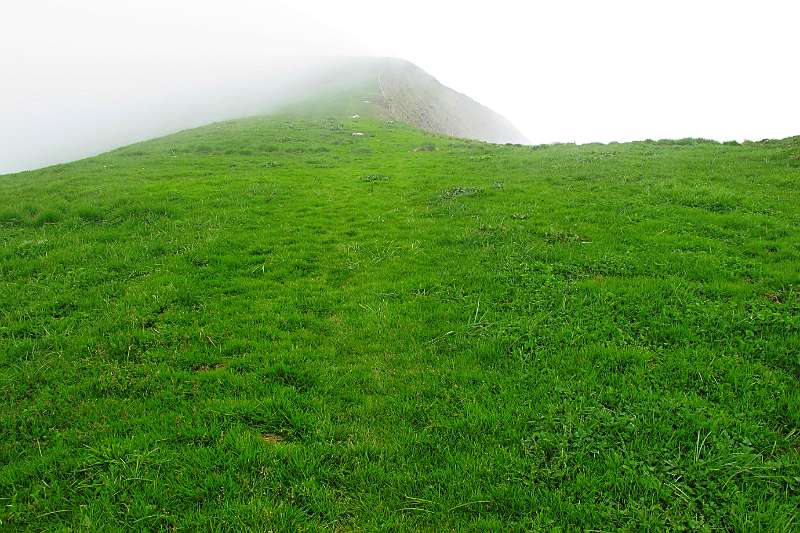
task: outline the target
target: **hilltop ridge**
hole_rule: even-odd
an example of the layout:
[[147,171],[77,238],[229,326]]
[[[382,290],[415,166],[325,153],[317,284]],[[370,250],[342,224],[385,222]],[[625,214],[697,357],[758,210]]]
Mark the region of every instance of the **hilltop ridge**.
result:
[[[72,102],[76,107],[87,106],[91,113],[68,113],[64,117],[56,110],[49,110],[50,122],[44,123],[32,116],[26,124],[28,145],[22,148],[17,141],[0,143],[0,174],[33,169],[96,155],[109,150],[184,130],[222,121],[287,112],[308,118],[331,117],[341,119],[357,114],[362,116],[407,123],[431,132],[498,143],[526,143],[525,138],[508,120],[464,95],[444,86],[423,70],[405,60],[385,58],[358,57],[333,59],[309,57],[291,64],[255,64],[241,72],[208,72],[188,82],[167,77],[149,94],[120,95],[112,107],[105,101]],[[63,124],[58,128],[52,128],[53,121]]]
[[509,120],[469,97],[442,84],[432,76],[412,63],[400,60],[385,61],[378,73],[378,80],[381,98],[380,103],[388,116],[417,126],[427,131],[497,143],[517,143],[524,144],[528,142],[524,136]]
[[287,109],[308,116],[322,113],[337,114],[357,114],[407,123],[429,132],[495,143],[527,144],[528,140],[508,119],[471,98],[444,85],[431,75],[416,65],[406,60],[394,58],[360,58],[341,60],[325,70]]

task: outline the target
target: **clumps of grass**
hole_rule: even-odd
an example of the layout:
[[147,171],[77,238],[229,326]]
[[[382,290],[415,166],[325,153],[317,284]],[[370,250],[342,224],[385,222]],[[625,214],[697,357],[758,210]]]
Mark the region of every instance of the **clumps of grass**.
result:
[[17,246],[16,253],[17,256],[23,258],[30,258],[45,255],[51,247],[47,239],[40,239],[38,240],[27,240],[23,241]]
[[0,211],[0,226],[8,226],[10,227],[22,225],[30,227],[39,227],[49,224],[54,224],[60,221],[62,217],[62,213],[54,209],[50,209],[42,210],[38,207],[33,205],[27,205],[20,210],[18,209],[7,208]]
[[557,228],[551,228],[544,233],[544,240],[549,244],[572,244],[589,242],[577,234]]
[[23,218],[21,214],[14,210],[8,209],[0,210],[0,226],[16,226],[21,224]]
[[287,365],[283,363],[279,363],[273,367],[269,368],[261,375],[261,379],[273,383],[293,388],[299,391],[304,391],[309,389],[314,383],[313,378],[308,374],[291,368]]
[[322,153],[326,153],[330,151],[330,149],[324,146],[320,146],[318,147],[291,147],[284,150],[285,153],[294,155],[311,154]]
[[692,146],[703,144],[720,144],[719,142],[714,140],[702,138],[682,138],[680,139],[661,139],[655,142],[656,144],[665,145]]
[[321,122],[325,129],[329,131],[334,131],[336,132],[344,130],[344,125],[334,118],[330,117]]
[[444,190],[439,196],[444,200],[448,200],[453,199],[458,197],[471,196],[478,195],[481,191],[481,189],[470,187],[455,187],[448,189]]
[[129,151],[124,151],[119,154],[120,156],[129,157],[138,157],[146,155],[146,152],[145,152],[141,150],[127,150]]
[[187,257],[188,261],[192,266],[200,268],[208,266],[209,262],[209,258],[205,256],[197,255],[192,255]]
[[151,206],[141,205],[126,205],[122,204],[115,210],[110,218],[116,222],[127,221],[133,221],[146,224],[151,224],[163,221],[163,219],[170,219],[175,216],[175,212],[166,205],[155,205]]
[[709,185],[697,185],[681,188],[669,191],[667,196],[675,203],[687,207],[703,209],[710,212],[723,213],[735,210],[739,207],[739,200],[733,192],[722,187]]
[[381,174],[370,174],[363,177],[362,176],[362,181],[369,182],[373,182],[386,181],[390,179],[388,176]]
[[282,166],[282,163],[281,163],[277,161],[268,161],[260,165],[264,168],[268,168],[269,169],[274,168],[278,168]]
[[197,373],[201,373],[208,372],[215,370],[221,370],[227,367],[226,363],[222,362],[216,363],[204,363],[196,364],[192,366],[192,371]]
[[50,224],[54,224],[58,223],[61,219],[61,214],[53,210],[46,210],[39,213],[33,221],[33,225],[37,226],[41,226]]
[[306,160],[305,163],[316,168],[334,168],[335,164],[321,160],[310,159],[312,160]]
[[437,146],[432,143],[426,143],[419,146],[414,149],[414,152],[432,152],[437,150]]
[[317,147],[295,147],[284,149],[285,153],[290,154],[295,154],[299,155],[309,153],[307,154],[324,153],[330,152],[330,149],[324,146],[319,146]]
[[[576,156],[576,163],[581,164],[585,164],[609,159],[615,156],[614,155],[613,152],[602,151],[598,152],[592,152],[582,155]],[[645,154],[648,155],[653,155],[651,154]]]
[[78,307],[74,303],[67,301],[60,301],[53,305],[50,311],[50,316],[57,319],[64,318],[68,316],[75,311]]
[[91,223],[99,223],[105,221],[105,213],[100,209],[95,207],[89,206],[85,206],[77,209],[77,215],[80,220],[84,222]]
[[308,420],[302,414],[283,401],[271,402],[245,400],[239,401],[223,401],[219,413],[225,419],[231,421],[236,420],[243,425],[248,427],[259,435],[265,440],[269,438],[273,442],[285,440],[302,440]]
[[250,148],[239,148],[237,149],[232,148],[224,150],[223,155],[236,155],[247,156],[254,155],[255,151]]

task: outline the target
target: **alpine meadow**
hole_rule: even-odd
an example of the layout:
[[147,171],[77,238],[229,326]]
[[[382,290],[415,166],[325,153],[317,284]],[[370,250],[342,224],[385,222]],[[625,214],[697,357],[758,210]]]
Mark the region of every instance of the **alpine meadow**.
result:
[[[279,113],[214,123],[65,164],[0,177],[0,528],[7,530],[351,531],[674,530],[798,531],[800,516],[800,137],[739,143],[689,139],[577,145],[489,144],[471,127],[487,123],[488,111],[425,80],[402,88],[411,66],[395,65],[380,87],[362,85],[296,103]],[[500,116],[493,117],[492,137],[518,135]]]

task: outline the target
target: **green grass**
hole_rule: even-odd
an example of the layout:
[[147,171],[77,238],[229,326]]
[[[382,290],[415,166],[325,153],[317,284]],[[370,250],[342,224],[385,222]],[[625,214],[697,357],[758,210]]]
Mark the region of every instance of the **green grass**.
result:
[[668,529],[797,531],[800,520],[800,138],[732,146],[694,140],[603,145],[531,147],[499,146],[429,135],[399,124],[277,117],[221,123],[148,142],[78,162],[0,178],[0,525],[3,529],[360,530]]

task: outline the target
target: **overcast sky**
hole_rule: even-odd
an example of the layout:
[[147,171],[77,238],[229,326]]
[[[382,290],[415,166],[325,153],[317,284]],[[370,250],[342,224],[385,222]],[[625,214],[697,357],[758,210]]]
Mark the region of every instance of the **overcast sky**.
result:
[[800,1],[675,0],[669,1],[436,1],[296,0],[291,2],[239,0],[0,0],[0,173],[74,159],[178,129],[238,115],[259,100],[279,99],[275,78],[297,76],[307,56],[365,55],[405,57],[447,84],[505,115],[534,143],[607,141],[694,136],[721,140],[775,138],[800,134]]

